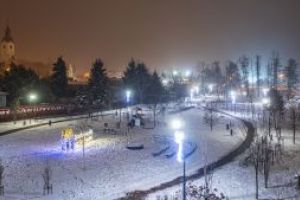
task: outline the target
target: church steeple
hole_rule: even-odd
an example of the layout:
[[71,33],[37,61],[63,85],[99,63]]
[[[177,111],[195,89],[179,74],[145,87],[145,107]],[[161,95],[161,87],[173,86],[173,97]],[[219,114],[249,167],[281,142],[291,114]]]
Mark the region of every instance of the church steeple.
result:
[[3,38],[2,37],[2,42],[13,42],[13,39],[11,35],[11,31],[9,26],[7,25],[5,32],[5,34]]

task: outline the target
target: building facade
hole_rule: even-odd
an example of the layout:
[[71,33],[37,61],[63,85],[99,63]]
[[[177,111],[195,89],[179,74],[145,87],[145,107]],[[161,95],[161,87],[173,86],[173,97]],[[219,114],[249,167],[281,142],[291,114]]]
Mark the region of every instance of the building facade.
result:
[[15,45],[11,34],[11,30],[9,26],[7,26],[3,37],[0,44],[0,72],[4,73],[3,72],[10,69],[11,64],[15,62]]

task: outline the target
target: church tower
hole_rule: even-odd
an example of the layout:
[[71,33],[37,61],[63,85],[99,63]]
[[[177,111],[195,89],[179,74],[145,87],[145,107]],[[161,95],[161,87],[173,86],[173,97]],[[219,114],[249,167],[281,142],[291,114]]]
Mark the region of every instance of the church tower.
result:
[[5,32],[5,34],[1,41],[0,46],[0,72],[2,71],[9,70],[9,69],[11,65],[15,60],[15,47],[13,39],[11,35],[11,31],[9,27],[10,26],[7,26]]

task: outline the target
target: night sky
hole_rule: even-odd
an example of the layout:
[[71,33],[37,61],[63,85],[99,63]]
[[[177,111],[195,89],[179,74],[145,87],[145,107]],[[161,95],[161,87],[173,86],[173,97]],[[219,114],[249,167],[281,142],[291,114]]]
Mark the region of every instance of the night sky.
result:
[[77,72],[87,71],[93,61],[98,57],[102,58],[107,69],[115,71],[123,70],[131,57],[142,60],[153,69],[173,68],[184,69],[194,67],[198,62],[219,60],[223,62],[229,59],[235,60],[243,54],[252,55],[260,54],[266,60],[274,50],[279,52],[282,58],[294,57],[300,61],[300,0],[190,0],[62,0],[0,0],[0,34],[2,38],[7,19],[11,27],[16,46],[17,58],[27,59],[46,62],[53,61],[56,57],[63,55],[66,61],[75,65]]

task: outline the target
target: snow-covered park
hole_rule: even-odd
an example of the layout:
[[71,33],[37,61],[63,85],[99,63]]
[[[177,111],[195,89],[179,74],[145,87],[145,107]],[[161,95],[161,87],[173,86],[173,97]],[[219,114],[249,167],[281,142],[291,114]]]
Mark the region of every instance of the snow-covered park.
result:
[[[295,144],[293,142],[293,132],[291,129],[291,123],[289,119],[286,119],[281,122],[282,126],[281,134],[282,138],[282,151],[275,159],[270,169],[270,173],[267,187],[265,189],[263,172],[259,169],[258,178],[258,199],[283,199],[296,200],[300,199],[300,190],[297,186],[297,180],[295,176],[300,174],[300,159],[299,155],[300,151],[300,137],[297,130]],[[246,152],[234,159],[234,161],[215,170],[208,175],[210,182],[211,189],[217,189],[217,194],[224,193],[226,197],[231,200],[251,200],[255,199],[256,190],[255,169],[252,164],[245,165],[244,161],[250,153],[250,148]],[[262,120],[262,115],[255,115],[259,113],[257,111],[254,116],[250,113],[236,111],[226,110],[224,110],[222,106],[218,109],[230,115],[245,119],[258,127],[257,134],[259,138],[263,135],[268,127]],[[182,186],[180,184],[148,195],[147,200],[153,200],[162,199],[166,196],[171,200],[180,199]],[[187,186],[201,186],[205,185],[205,177],[200,177],[202,178],[192,181],[188,181]],[[274,136],[274,140],[270,141],[271,145],[275,145],[278,139]],[[275,135],[275,129],[271,129],[272,134]]]
[[[112,133],[104,132],[104,123],[108,123],[108,127],[116,128],[116,124],[121,118],[117,115],[111,115],[103,117],[97,117],[90,119],[83,119],[58,123],[20,131],[0,137],[0,158],[5,168],[3,181],[5,189],[4,199],[90,199],[109,200],[124,197],[126,193],[138,190],[145,190],[171,180],[182,175],[182,164],[176,158],[178,148],[174,140],[174,130],[170,129],[169,122],[174,118],[180,118],[184,123],[183,130],[185,138],[183,146],[185,153],[192,153],[186,160],[186,166],[187,174],[191,174],[206,164],[217,160],[240,145],[245,138],[245,132],[240,122],[220,114],[214,114],[215,123],[212,131],[204,119],[205,111],[201,108],[193,108],[174,114],[158,115],[156,127],[152,128],[153,119],[152,112],[146,113],[145,117],[147,121],[146,128],[136,127],[128,131],[126,117],[125,115],[122,120],[121,128]],[[92,127],[95,135],[93,140],[85,142],[84,153],[82,144],[76,144],[74,150],[62,150],[60,141],[61,129],[71,125],[87,124]],[[42,194],[44,182],[42,174],[47,166],[52,172],[50,182],[53,187],[53,194],[47,195]],[[129,144],[141,144],[145,147],[140,150],[130,150],[125,147]],[[230,123],[234,124],[233,136],[226,128],[226,124]],[[9,129],[9,125],[5,124],[5,130]],[[0,132],[3,130],[0,123]]]

